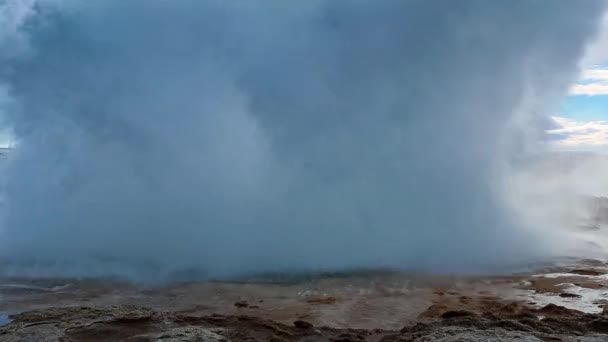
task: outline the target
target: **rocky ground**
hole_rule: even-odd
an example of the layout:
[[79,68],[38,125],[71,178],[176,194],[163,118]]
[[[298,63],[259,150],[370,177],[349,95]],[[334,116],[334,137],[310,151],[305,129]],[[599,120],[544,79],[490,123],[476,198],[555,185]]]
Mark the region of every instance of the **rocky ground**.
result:
[[539,309],[531,309],[512,303],[480,314],[472,311],[462,310],[446,310],[434,319],[427,319],[399,330],[367,329],[318,327],[304,320],[296,320],[289,325],[251,315],[200,315],[183,312],[159,311],[133,306],[99,307],[72,307],[40,310],[19,314],[12,323],[1,330],[0,341],[277,341],[470,341],[604,341],[608,339],[608,319],[599,314],[587,314],[551,304]]
[[599,260],[582,260],[565,265],[554,266],[534,272],[512,276],[490,277],[434,276],[407,273],[371,272],[326,275],[293,279],[251,279],[240,282],[198,282],[174,284],[169,286],[144,287],[114,281],[3,279],[0,284],[0,326],[0,341],[385,341],[608,341],[608,314],[604,315],[604,306],[608,301],[608,265]]

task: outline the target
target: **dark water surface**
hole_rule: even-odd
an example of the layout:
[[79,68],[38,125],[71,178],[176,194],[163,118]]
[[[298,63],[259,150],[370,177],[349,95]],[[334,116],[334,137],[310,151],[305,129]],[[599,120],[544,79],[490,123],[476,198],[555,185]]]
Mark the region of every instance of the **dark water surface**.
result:
[[4,326],[10,323],[12,320],[9,316],[8,314],[4,313],[0,313],[0,326]]

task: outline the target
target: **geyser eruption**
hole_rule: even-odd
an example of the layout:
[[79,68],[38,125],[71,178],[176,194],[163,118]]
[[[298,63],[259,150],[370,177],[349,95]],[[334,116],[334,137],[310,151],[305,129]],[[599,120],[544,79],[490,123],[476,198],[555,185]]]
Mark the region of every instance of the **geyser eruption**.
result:
[[19,141],[5,175],[6,202],[3,208],[0,247],[4,272],[58,275],[118,275],[159,277],[195,268],[215,277],[262,271],[311,270],[356,267],[391,267],[474,272],[527,261],[551,251],[532,228],[505,204],[501,181],[515,157],[530,150],[542,128],[542,112],[554,105],[577,75],[578,61],[601,18],[603,2],[505,1],[284,1],[22,1],[3,2],[0,26],[10,28],[0,38],[0,76],[12,104],[4,117]]

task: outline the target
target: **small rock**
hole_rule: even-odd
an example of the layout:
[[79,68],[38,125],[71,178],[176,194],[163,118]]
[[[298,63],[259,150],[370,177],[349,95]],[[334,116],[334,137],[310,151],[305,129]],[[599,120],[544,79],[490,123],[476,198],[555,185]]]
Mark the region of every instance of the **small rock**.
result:
[[475,316],[477,315],[473,312],[465,310],[452,310],[444,312],[441,316],[441,318],[446,319],[456,318],[463,317]]
[[326,305],[335,304],[337,301],[338,300],[334,297],[328,296],[330,297],[311,298],[307,299],[306,302],[312,304],[328,304]]
[[300,329],[311,329],[315,326],[309,322],[302,320],[297,320],[293,322],[293,324],[294,326]]
[[359,334],[350,333],[346,333],[338,336],[330,340],[333,342],[363,342],[366,340],[365,337]]
[[234,303],[234,306],[238,308],[245,308],[249,307],[249,304],[245,301],[239,301]]
[[574,269],[569,272],[570,273],[579,275],[590,276],[597,276],[602,275],[605,273],[603,272],[592,269]]
[[563,292],[565,293],[560,293],[559,296],[563,298],[580,298],[581,296],[581,295],[570,293]]
[[577,310],[571,309],[561,306],[550,303],[545,306],[537,311],[540,313],[547,315],[562,316],[562,315],[573,316],[583,314],[582,312]]

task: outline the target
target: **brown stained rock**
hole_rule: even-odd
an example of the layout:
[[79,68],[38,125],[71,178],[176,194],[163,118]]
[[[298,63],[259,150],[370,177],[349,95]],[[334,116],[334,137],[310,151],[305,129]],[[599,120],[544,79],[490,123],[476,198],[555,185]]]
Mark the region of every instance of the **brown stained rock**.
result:
[[[189,341],[222,342],[268,341],[279,342],[296,341],[319,342],[337,341],[346,342],[381,341],[386,342],[409,341],[533,341],[546,340],[583,341],[577,337],[595,334],[597,341],[608,340],[608,328],[608,318],[595,314],[586,314],[551,304],[537,311],[518,302],[508,304],[498,303],[493,308],[479,315],[471,311],[461,310],[447,310],[441,316],[443,320],[429,320],[405,327],[400,332],[396,331],[317,327],[305,320],[297,320],[290,326],[259,317],[226,315],[195,316],[182,312],[162,312],[139,308],[99,308],[95,310],[84,310],[80,308],[70,308],[41,310],[15,316],[16,320],[7,326],[0,328],[0,342],[35,341],[101,341],[151,341],[174,342]],[[536,315],[545,315],[541,321]]]
[[437,303],[430,306],[423,312],[419,315],[419,318],[423,319],[430,318],[435,318],[439,317],[446,311],[448,311],[448,307],[446,305]]
[[502,314],[513,315],[521,311],[521,305],[515,302],[513,302],[503,306],[499,309],[499,313]]
[[582,276],[578,275],[571,275],[573,276],[564,277],[548,278],[542,277],[535,279],[531,281],[531,285],[526,288],[528,288],[535,291],[537,293],[551,293],[558,294],[563,292],[563,283],[577,283],[581,284],[586,283],[592,283],[594,282]]

